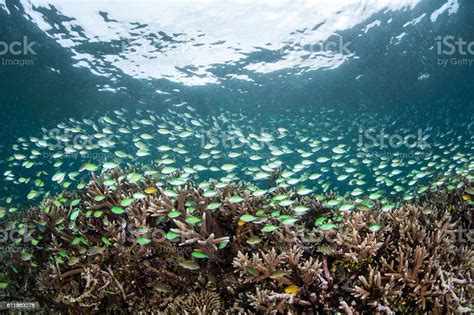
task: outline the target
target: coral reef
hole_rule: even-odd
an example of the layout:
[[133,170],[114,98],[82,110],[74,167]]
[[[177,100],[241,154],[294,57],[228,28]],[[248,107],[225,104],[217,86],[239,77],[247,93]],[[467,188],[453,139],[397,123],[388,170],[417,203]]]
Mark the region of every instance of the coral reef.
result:
[[205,188],[189,185],[176,188],[155,186],[152,180],[133,181],[118,170],[91,179],[87,187],[74,193],[66,193],[45,200],[25,217],[3,217],[0,222],[9,230],[20,229],[11,245],[22,249],[17,252],[2,252],[2,271],[0,281],[5,284],[0,292],[3,300],[36,300],[47,309],[65,313],[126,313],[143,311],[166,314],[288,314],[338,312],[349,314],[375,313],[420,314],[446,314],[472,311],[474,294],[474,257],[470,232],[473,226],[471,198],[473,186],[467,181],[459,188],[428,193],[415,200],[400,204],[392,211],[382,211],[377,207],[361,210],[339,211],[326,206],[329,195],[323,200],[298,195],[280,188],[266,194],[258,194],[243,185],[219,186],[212,182]]

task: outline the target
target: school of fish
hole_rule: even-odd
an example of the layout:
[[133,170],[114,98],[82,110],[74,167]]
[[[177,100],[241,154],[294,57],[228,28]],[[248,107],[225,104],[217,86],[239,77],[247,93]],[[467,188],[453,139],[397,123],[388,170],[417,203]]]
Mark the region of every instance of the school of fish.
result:
[[[341,110],[322,108],[263,115],[252,115],[220,109],[214,113],[198,113],[194,107],[179,105],[160,113],[150,110],[120,109],[82,119],[71,118],[50,129],[43,128],[41,134],[19,138],[12,147],[3,149],[0,167],[4,182],[0,190],[0,204],[14,211],[22,204],[39,202],[42,198],[67,190],[81,189],[86,186],[92,172],[98,174],[115,168],[130,169],[126,176],[129,181],[138,183],[145,175],[154,178],[157,187],[166,187],[169,194],[183,185],[192,182],[205,190],[206,196],[216,195],[215,189],[231,183],[246,182],[253,193],[263,195],[279,187],[292,188],[301,196],[320,196],[332,190],[340,196],[328,205],[347,212],[358,206],[370,207],[376,202],[382,203],[385,210],[392,210],[398,200],[409,200],[426,191],[446,187],[454,189],[463,183],[458,176],[474,180],[474,159],[471,153],[474,149],[473,122],[456,123],[457,129],[452,129],[453,122],[446,121],[444,125],[414,127],[409,117],[392,117],[368,113],[357,113],[349,115]],[[114,186],[113,179],[104,183]]]

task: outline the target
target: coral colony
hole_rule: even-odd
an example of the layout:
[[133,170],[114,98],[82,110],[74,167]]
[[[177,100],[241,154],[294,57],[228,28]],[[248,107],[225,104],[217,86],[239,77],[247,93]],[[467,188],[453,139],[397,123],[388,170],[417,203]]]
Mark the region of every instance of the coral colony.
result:
[[[341,111],[322,108],[271,116],[258,115],[254,117],[226,111],[203,115],[191,106],[173,108],[163,112],[117,110],[80,120],[71,119],[30,138],[19,138],[0,165],[7,185],[2,186],[0,218],[3,229],[2,271],[0,275],[0,295],[6,301],[25,300],[38,301],[44,309],[65,313],[126,313],[143,311],[167,314],[304,314],[336,312],[348,314],[439,314],[468,312],[472,309],[473,293],[472,210],[474,203],[474,160],[471,154],[474,136],[459,130],[469,130],[473,125],[447,118],[444,125],[424,126],[422,131],[413,130],[410,115],[396,117],[407,125],[393,130],[393,120],[362,112],[354,116]],[[374,120],[379,128],[369,127]]]
[[200,187],[191,183],[177,187],[155,186],[156,178],[148,175],[138,180],[129,177],[136,169],[121,170],[117,167],[92,178],[84,188],[44,199],[40,205],[32,208],[26,217],[20,217],[17,212],[2,217],[2,224],[10,230],[18,229],[9,245],[22,247],[21,251],[2,253],[3,268],[0,281],[2,298],[38,301],[49,309],[64,313],[105,313],[116,314],[145,311],[161,314],[314,314],[334,313],[349,314],[442,314],[467,312],[472,309],[474,253],[471,248],[473,182],[458,175],[455,186],[445,185],[435,192],[428,191],[413,200],[400,202],[389,210],[376,200],[370,207],[362,204],[349,211],[340,211],[341,198],[330,192],[324,195],[305,196],[288,187],[281,187],[265,192],[243,184],[220,185],[212,180]]

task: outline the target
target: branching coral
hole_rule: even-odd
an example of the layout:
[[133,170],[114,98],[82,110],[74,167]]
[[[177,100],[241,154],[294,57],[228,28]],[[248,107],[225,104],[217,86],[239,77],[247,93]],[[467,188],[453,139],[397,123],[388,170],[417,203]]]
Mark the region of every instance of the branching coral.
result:
[[384,212],[377,208],[340,212],[325,206],[335,195],[326,195],[326,200],[298,196],[294,191],[278,188],[265,195],[257,195],[242,185],[217,186],[211,182],[207,188],[187,184],[178,188],[155,186],[151,177],[132,181],[118,169],[110,173],[93,178],[87,187],[73,194],[67,193],[48,199],[30,211],[26,218],[2,219],[2,223],[12,229],[31,230],[31,239],[13,241],[13,245],[23,247],[20,252],[2,253],[3,269],[0,280],[10,284],[3,291],[5,297],[12,300],[25,297],[35,299],[52,310],[73,313],[124,313],[145,311],[164,314],[279,313],[319,313],[339,310],[347,314],[370,313],[455,313],[472,309],[474,268],[474,255],[468,234],[461,238],[458,234],[473,229],[472,207],[463,201],[464,189],[429,194],[409,203],[404,203],[392,211]]
[[167,313],[178,314],[196,314],[200,315],[209,314],[221,314],[221,298],[218,293],[206,290],[201,290],[203,291],[194,292],[189,295],[181,296],[177,297],[175,301],[166,311]]
[[[354,282],[354,296],[363,300],[370,300],[373,306],[382,303],[386,305],[392,305],[392,311],[411,312],[417,310],[430,310],[438,313],[459,311],[460,305],[465,305],[471,301],[466,296],[465,287],[454,285],[461,283],[466,284],[472,282],[472,254],[467,255],[456,250],[456,240],[449,237],[449,231],[455,228],[456,224],[452,222],[448,212],[441,216],[437,212],[427,215],[423,213],[423,208],[408,205],[385,215],[384,225],[388,227],[378,232],[362,232],[356,237],[339,236],[337,244],[344,256],[354,260],[361,257],[365,258],[371,257],[365,268],[361,268],[360,273],[365,271],[366,275],[358,275]],[[358,222],[359,218],[352,219],[347,223],[350,234],[355,235],[353,222]],[[365,215],[370,222],[370,213],[353,215],[357,217]],[[353,249],[371,248],[371,250],[363,250],[355,253]],[[375,246],[374,239],[378,238],[380,242]],[[451,279],[456,279],[447,282],[444,275]],[[459,298],[455,290],[459,290]],[[373,244],[372,248],[366,245]]]

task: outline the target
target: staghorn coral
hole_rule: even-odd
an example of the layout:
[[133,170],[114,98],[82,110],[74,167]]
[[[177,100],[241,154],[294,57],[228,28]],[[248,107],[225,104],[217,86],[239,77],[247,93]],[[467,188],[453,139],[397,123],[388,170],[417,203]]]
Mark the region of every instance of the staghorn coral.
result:
[[[369,300],[371,304],[375,306],[379,303],[386,305],[393,305],[391,311],[409,312],[429,310],[436,313],[455,312],[463,309],[459,304],[465,304],[470,302],[463,287],[458,287],[459,291],[456,293],[455,285],[462,283],[467,284],[472,282],[472,255],[456,251],[456,240],[449,237],[449,233],[455,226],[447,212],[442,216],[433,213],[425,215],[422,208],[411,205],[407,205],[385,215],[385,224],[387,228],[375,233],[368,232],[357,233],[357,237],[339,236],[337,244],[344,256],[357,261],[358,257],[367,257],[368,252],[371,259],[361,270],[368,272],[364,275],[358,275],[353,283],[354,289],[353,295],[362,300]],[[360,218],[348,221],[349,233],[354,234],[354,222],[358,222]],[[371,213],[355,214],[356,217],[364,216],[370,221]],[[379,239],[380,243],[374,243],[374,239]],[[353,249],[367,249],[358,252]],[[444,280],[445,274],[450,280]]]
[[[31,210],[26,218],[16,217],[2,218],[2,223],[11,229],[20,228],[20,235],[31,235],[31,239],[16,239],[12,245],[23,246],[20,252],[1,253],[3,265],[1,280],[10,284],[3,292],[5,299],[37,300],[51,311],[70,313],[110,313],[151,312],[163,314],[251,314],[322,313],[338,310],[348,314],[373,313],[429,313],[440,314],[465,312],[472,309],[473,294],[474,258],[469,236],[461,238],[458,232],[472,231],[472,206],[464,201],[465,188],[429,193],[415,201],[403,203],[394,210],[385,213],[377,207],[341,213],[326,207],[324,200],[298,196],[293,191],[279,188],[264,196],[255,196],[243,185],[231,185],[213,188],[216,194],[206,196],[203,189],[191,184],[175,189],[154,186],[152,178],[131,182],[123,172],[117,169],[91,180],[87,187],[73,194],[67,192],[46,200]],[[275,196],[283,194],[291,198],[292,204],[283,206],[275,202]],[[295,217],[295,206],[305,207],[305,212]],[[324,227],[320,222],[335,222]],[[234,196],[240,196],[237,202],[230,200]],[[326,200],[333,199],[336,195],[330,194]]]
[[218,293],[206,290],[203,290],[198,292],[193,292],[189,295],[181,296],[177,297],[174,303],[167,309],[165,313],[180,314],[197,314],[201,315],[206,314],[220,314],[221,310],[221,298]]

